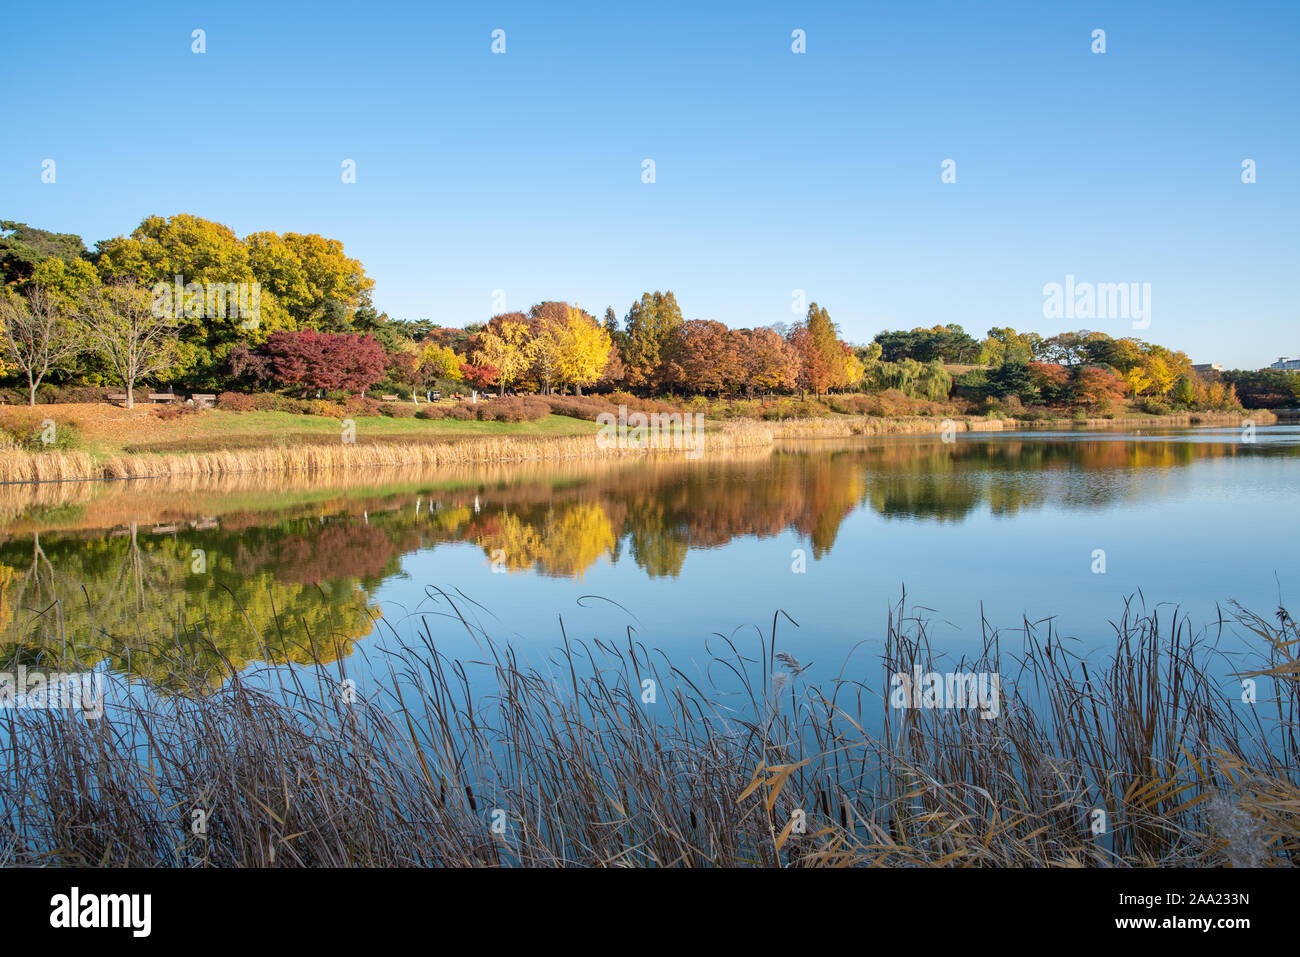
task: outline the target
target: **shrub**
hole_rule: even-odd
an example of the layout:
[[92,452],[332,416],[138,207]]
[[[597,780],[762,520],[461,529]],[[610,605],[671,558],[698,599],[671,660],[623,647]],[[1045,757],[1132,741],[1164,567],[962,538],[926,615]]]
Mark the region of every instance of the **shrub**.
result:
[[427,405],[418,409],[415,413],[415,418],[422,420],[443,420],[446,416],[446,407],[438,405]]
[[1169,403],[1158,398],[1150,397],[1142,400],[1139,405],[1143,412],[1152,415],[1167,415],[1172,412],[1172,408]]
[[604,412],[617,416],[620,405],[626,406],[629,411],[654,412],[676,412],[681,411],[680,407],[670,403],[647,399],[642,399],[622,391],[602,396],[563,396],[553,395],[523,398],[534,398],[547,403],[551,413],[594,421]]
[[379,410],[381,414],[387,417],[404,419],[413,418],[417,415],[418,408],[412,403],[399,402],[399,403],[387,402],[389,403],[382,403]]
[[[79,449],[82,444],[80,433],[76,426],[70,423],[57,423],[52,435],[39,427],[28,433],[10,430],[0,430],[0,448],[13,448],[35,453],[55,451],[69,451]],[[53,441],[46,442],[46,436]]]
[[308,399],[303,402],[303,414],[329,417],[341,419],[346,418],[349,414],[342,404],[322,399]]
[[248,394],[233,392],[222,392],[216,400],[217,407],[223,410],[241,412],[257,410],[256,397]]
[[[103,387],[70,384],[58,385],[46,382],[41,384],[37,389],[36,400],[38,404],[73,403],[102,403],[109,393],[119,391],[115,389],[107,389]],[[26,404],[28,400],[26,389],[21,387],[17,391],[21,397],[21,404]],[[138,394],[146,389],[137,389]]]
[[477,418],[484,421],[518,422],[539,420],[551,413],[551,405],[543,398],[532,396],[505,397],[479,403],[473,407]]
[[365,417],[375,417],[386,414],[386,409],[400,405],[400,403],[387,403],[362,395],[347,396],[339,404],[346,416]]
[[186,416],[196,414],[202,411],[204,407],[197,404],[177,403],[159,408],[156,413],[156,418],[163,421],[171,421]]

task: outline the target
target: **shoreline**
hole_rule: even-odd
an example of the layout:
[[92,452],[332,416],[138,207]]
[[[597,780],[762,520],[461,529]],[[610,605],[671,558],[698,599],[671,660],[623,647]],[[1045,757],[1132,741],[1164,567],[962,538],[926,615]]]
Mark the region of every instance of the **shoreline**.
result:
[[[312,443],[194,452],[138,452],[101,455],[83,451],[30,452],[14,449],[0,458],[0,485],[14,485],[260,473],[281,475],[385,468],[437,467],[636,456],[687,455],[682,449],[599,448],[594,434],[575,436],[534,436],[452,437],[426,440],[400,439],[359,444]],[[1250,419],[1257,426],[1276,425],[1279,416],[1265,409],[1239,413],[1205,412],[1107,419],[1060,418],[1037,420],[967,417],[939,419],[921,416],[888,418],[866,416],[768,421],[747,419],[725,420],[706,430],[704,448],[694,458],[771,446],[781,440],[942,434],[950,422],[954,432],[970,433],[1059,430],[1109,432],[1131,428],[1235,427]]]

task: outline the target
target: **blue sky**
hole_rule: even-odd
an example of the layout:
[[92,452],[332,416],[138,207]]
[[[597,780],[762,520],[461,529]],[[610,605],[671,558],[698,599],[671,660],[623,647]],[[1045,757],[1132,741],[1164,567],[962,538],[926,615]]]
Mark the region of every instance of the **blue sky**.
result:
[[[0,39],[9,92],[0,161],[0,216],[97,240],[131,231],[145,215],[193,212],[236,229],[317,232],[340,239],[376,281],[375,303],[391,315],[459,325],[488,318],[498,288],[512,310],[549,297],[576,301],[598,316],[611,304],[621,317],[642,290],[673,289],[687,316],[752,326],[791,320],[794,289],[826,306],[848,340],[864,342],[881,329],[958,322],[979,338],[993,324],[1050,334],[1069,324],[1142,337],[1186,350],[1194,360],[1252,368],[1300,351],[1297,300],[1300,267],[1299,3],[893,3],[407,4],[311,3],[9,4]],[[1078,281],[1151,283],[1151,326],[1138,333],[1123,319],[1065,323],[1043,318],[1043,287],[1071,275]],[[506,30],[506,54],[491,54],[491,31]],[[356,160],[357,183],[341,183],[342,160]],[[193,29],[206,30],[207,53],[191,53]],[[806,30],[807,53],[791,53],[793,29]],[[1257,183],[1241,183],[1243,159],[1256,160]],[[41,183],[41,162],[57,161],[56,183]],[[957,182],[941,183],[941,162],[955,159]],[[1089,50],[1096,28],[1106,30],[1106,54]],[[643,159],[656,161],[656,183],[642,183]]]

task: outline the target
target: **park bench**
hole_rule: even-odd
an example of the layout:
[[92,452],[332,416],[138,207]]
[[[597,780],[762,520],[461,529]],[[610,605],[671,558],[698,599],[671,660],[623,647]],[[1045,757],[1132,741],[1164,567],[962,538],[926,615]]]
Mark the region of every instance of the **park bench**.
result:
[[147,398],[156,403],[160,402],[169,403],[175,401],[176,397],[173,393],[150,393]]
[[399,396],[396,394],[386,394],[381,396],[381,400],[388,402],[394,402],[399,401]]
[[107,394],[108,401],[115,403],[125,403],[127,399],[126,393]]
[[192,394],[191,399],[196,406],[205,407],[210,407],[215,404],[216,398],[216,394]]

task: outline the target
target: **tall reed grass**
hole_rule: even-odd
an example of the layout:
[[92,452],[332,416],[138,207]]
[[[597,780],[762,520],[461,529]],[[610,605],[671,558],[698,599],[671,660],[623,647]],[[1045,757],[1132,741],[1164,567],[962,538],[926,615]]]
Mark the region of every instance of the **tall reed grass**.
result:
[[[472,464],[656,455],[682,455],[681,450],[599,447],[595,435],[540,438],[510,436],[469,438],[445,441],[399,441],[352,444],[323,442],[197,453],[115,454],[100,458],[86,452],[29,452],[19,449],[6,450],[0,458],[0,483],[25,483],[103,479],[153,478],[195,475],[208,476],[247,473],[285,475],[383,468],[437,468]],[[769,425],[757,423],[726,423],[705,433],[702,446],[704,454],[724,454],[734,450],[770,445],[774,437]]]
[[[68,712],[0,709],[0,863],[145,866],[1077,866],[1294,864],[1300,851],[1296,625],[1283,611],[1272,621],[1238,609],[1214,631],[1193,633],[1185,618],[1125,607],[1107,663],[1090,662],[1046,625],[1027,624],[1012,653],[987,625],[976,653],[952,662],[933,652],[925,622],[899,605],[887,619],[880,659],[869,665],[857,654],[833,680],[815,681],[785,647],[793,624],[777,613],[767,634],[723,640],[702,666],[675,665],[628,633],[587,643],[559,634],[562,645],[542,666],[525,666],[513,646],[494,642],[474,620],[472,602],[438,591],[439,613],[425,616],[405,641],[391,628],[360,696],[349,701],[345,661],[267,673],[232,673],[221,690],[165,694],[147,687],[115,688],[106,716],[94,722]],[[990,671],[1004,676],[997,721],[966,710],[887,709],[888,676],[913,669]],[[1225,627],[1241,629],[1260,644],[1258,704],[1241,706],[1213,678],[1216,637]],[[432,632],[445,624],[466,631],[482,650],[475,660],[452,660]],[[264,641],[318,646],[329,638],[288,631]],[[659,688],[656,704],[643,699],[647,679]]]

